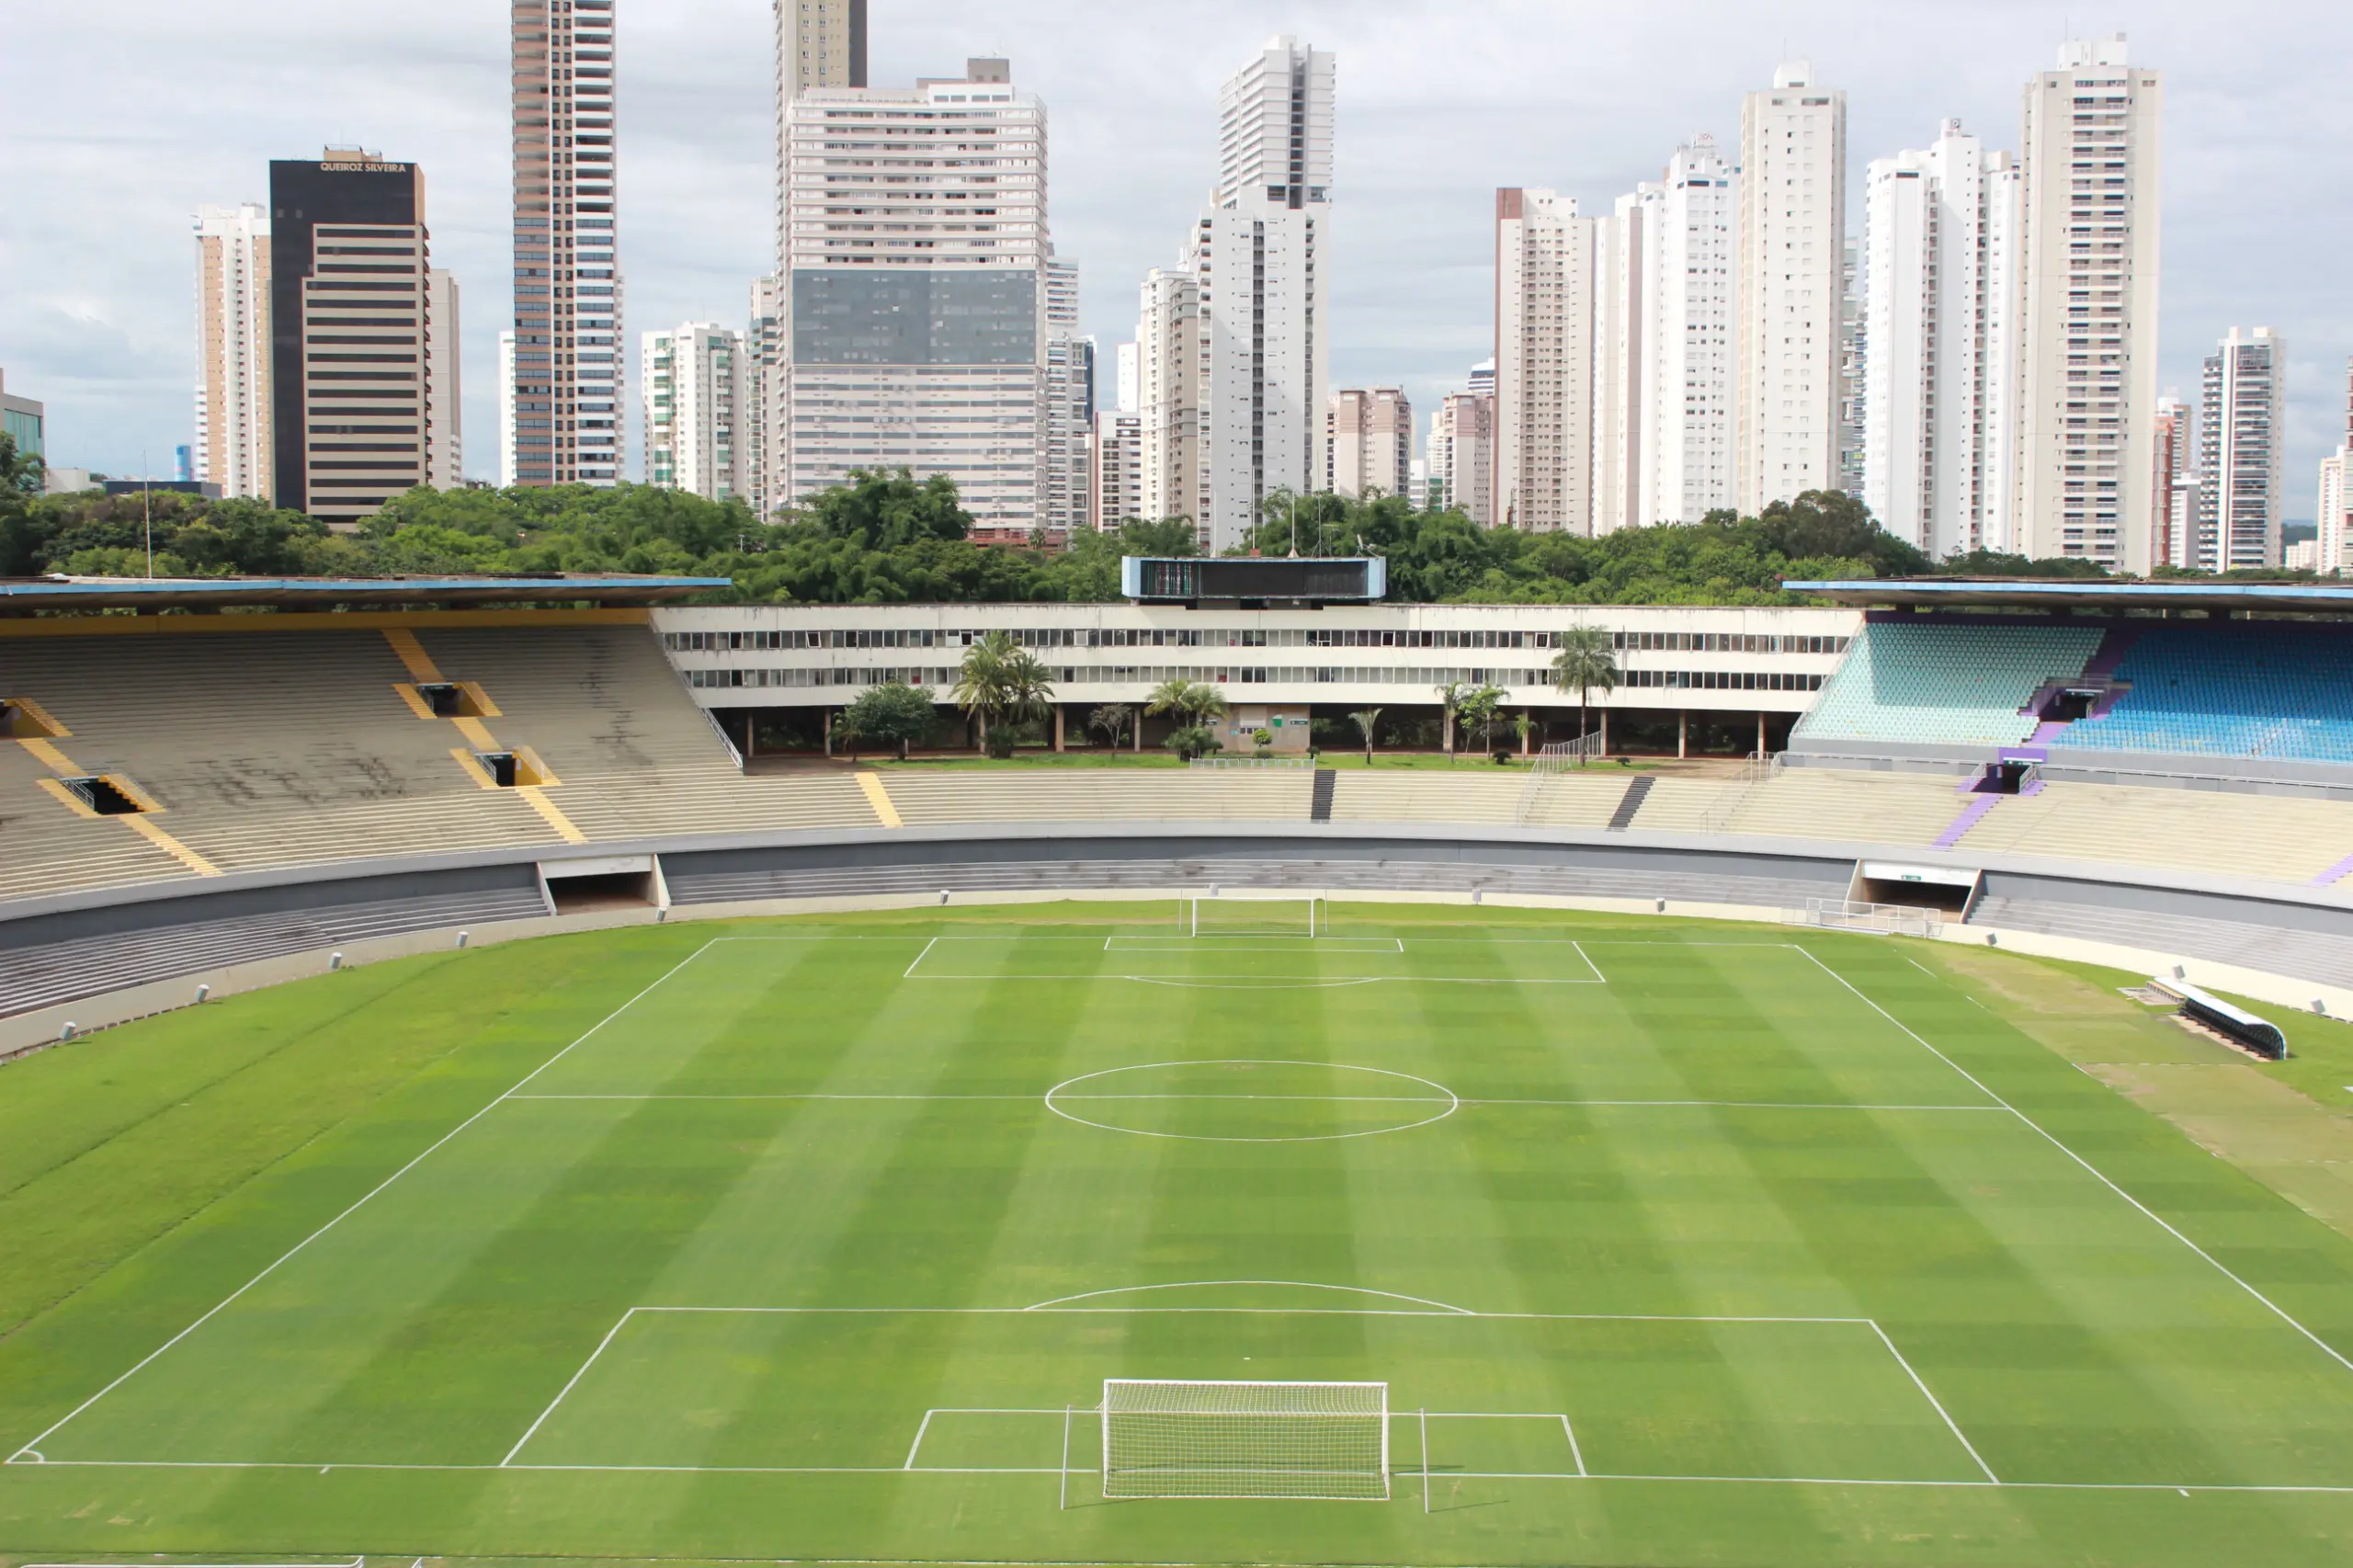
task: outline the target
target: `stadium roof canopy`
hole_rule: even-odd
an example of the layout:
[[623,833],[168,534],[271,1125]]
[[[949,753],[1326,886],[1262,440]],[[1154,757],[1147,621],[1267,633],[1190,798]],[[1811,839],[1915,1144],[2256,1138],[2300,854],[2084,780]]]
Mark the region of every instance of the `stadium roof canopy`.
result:
[[510,577],[472,576],[366,578],[74,578],[0,579],[0,614],[80,610],[270,607],[314,609],[354,607],[489,606],[538,603],[637,606],[677,601],[733,586],[730,578],[585,574]]
[[1785,590],[1819,596],[1837,603],[1873,608],[2039,608],[2052,611],[2153,609],[2353,614],[2353,585],[2310,581],[2271,583],[2218,580],[2112,581],[2073,579],[1936,579],[1784,581]]

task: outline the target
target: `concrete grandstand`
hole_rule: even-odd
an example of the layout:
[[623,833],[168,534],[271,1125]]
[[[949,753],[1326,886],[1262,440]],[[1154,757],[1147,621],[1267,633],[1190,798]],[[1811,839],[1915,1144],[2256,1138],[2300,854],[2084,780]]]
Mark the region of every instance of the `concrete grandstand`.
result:
[[[2353,629],[2302,603],[2288,616],[2221,585],[2158,606],[2115,602],[2096,584],[1949,608],[1884,606],[1908,585],[1819,585],[1843,607],[1787,609],[1356,606],[1322,610],[1222,606],[662,607],[712,585],[620,580],[521,594],[496,583],[413,589],[412,608],[363,608],[284,584],[180,589],[213,613],[134,614],[97,589],[0,620],[0,1051],[186,998],[193,983],[238,983],[331,957],[597,920],[676,918],[766,905],[1289,886],[1868,923],[2151,967],[2196,967],[2200,982],[2298,1006],[2353,1008],[2353,721],[2344,697]],[[879,679],[945,685],[973,635],[1010,629],[1054,668],[1060,744],[1079,744],[1089,704],[1139,700],[1171,673],[1222,684],[1238,709],[1313,719],[1364,707],[1429,704],[1431,683],[1491,680],[1533,717],[1530,739],[1576,733],[1578,697],[1550,686],[1550,640],[1576,623],[1608,629],[1626,676],[1588,702],[1614,742],[1670,756],[1703,736],[1728,758],[1708,773],[1615,767],[1297,769],[871,768],[812,752],[767,765],[753,746],[766,720],[822,717]]]

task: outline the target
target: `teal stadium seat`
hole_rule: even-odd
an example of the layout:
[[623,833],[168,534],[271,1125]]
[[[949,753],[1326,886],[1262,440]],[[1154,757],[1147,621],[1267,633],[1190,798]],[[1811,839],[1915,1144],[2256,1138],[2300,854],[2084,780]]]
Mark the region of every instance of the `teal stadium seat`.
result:
[[1915,620],[1868,622],[1813,709],[1796,726],[1791,745],[1800,749],[1826,747],[1840,742],[1874,742],[1972,747],[2011,745],[2026,740],[2037,727],[2035,716],[2021,711],[2049,680],[2078,677],[2099,646],[2105,629],[2098,625],[2033,625],[1922,618]]

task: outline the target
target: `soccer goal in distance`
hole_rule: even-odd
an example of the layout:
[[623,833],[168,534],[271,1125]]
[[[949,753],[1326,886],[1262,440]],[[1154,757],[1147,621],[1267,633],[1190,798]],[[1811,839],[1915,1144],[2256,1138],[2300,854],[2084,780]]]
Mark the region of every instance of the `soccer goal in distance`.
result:
[[1179,934],[1188,937],[1322,937],[1329,935],[1325,900],[1315,894],[1222,892],[1215,896],[1188,897],[1180,901],[1178,915]]
[[1381,1382],[1336,1382],[1106,1380],[1102,1397],[1103,1494],[1106,1498],[1267,1498],[1386,1500],[1390,1494],[1388,1384]]

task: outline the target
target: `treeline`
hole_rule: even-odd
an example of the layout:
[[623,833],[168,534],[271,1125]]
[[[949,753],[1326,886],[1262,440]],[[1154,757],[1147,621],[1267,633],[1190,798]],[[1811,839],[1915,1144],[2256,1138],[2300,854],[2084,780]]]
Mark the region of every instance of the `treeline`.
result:
[[[743,505],[640,485],[408,493],[355,533],[335,534],[311,517],[249,500],[210,501],[168,492],[142,496],[38,495],[38,471],[0,444],[0,575],[146,575],[151,545],[156,576],[630,573],[727,577],[734,585],[713,603],[1116,602],[1121,554],[1193,554],[1192,528],[1183,521],[1130,523],[1115,534],[1081,533],[1066,550],[976,545],[951,481],[871,472],[818,496],[787,521],[762,523]],[[1403,498],[1273,497],[1252,543],[1264,555],[1376,553],[1388,558],[1391,599],[1408,602],[1773,605],[1802,602],[1780,587],[1785,579],[1918,575],[1938,571],[1992,575],[2099,574],[2095,566],[1983,555],[1938,564],[1878,527],[1859,502],[1836,494],[1811,494],[1748,518],[1716,512],[1699,524],[1631,529],[1594,539],[1481,528],[1457,510],[1416,511]]]

